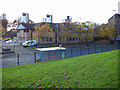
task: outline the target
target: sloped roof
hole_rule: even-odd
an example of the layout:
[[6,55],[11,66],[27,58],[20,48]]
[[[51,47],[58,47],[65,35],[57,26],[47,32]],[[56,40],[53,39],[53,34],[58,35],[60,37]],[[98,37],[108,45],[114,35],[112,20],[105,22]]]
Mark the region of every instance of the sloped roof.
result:
[[[34,30],[35,30],[35,27],[41,26],[47,24],[45,23],[47,22],[40,22],[42,23],[38,23],[30,24],[22,23],[18,25],[17,30],[27,29]],[[57,28],[60,24],[61,23],[47,23],[48,24],[51,26],[49,27],[54,29]],[[69,23],[62,23],[65,25],[69,26]],[[86,26],[83,27],[85,28],[83,29],[88,30],[88,27]],[[22,27],[21,28],[21,26],[22,26]]]
[[114,14],[110,19],[109,17],[108,22],[110,20],[115,16],[116,17],[120,17],[120,14]]
[[27,29],[34,29],[35,24],[28,24],[22,23],[23,26]]
[[[38,23],[30,24],[22,23],[18,25],[17,30],[21,30],[22,29],[18,28],[21,24],[25,29],[29,29],[34,30],[36,26],[37,27],[40,26],[45,25],[45,22],[41,22],[43,23]],[[50,24],[50,28],[54,28],[59,24],[55,23],[47,23]]]

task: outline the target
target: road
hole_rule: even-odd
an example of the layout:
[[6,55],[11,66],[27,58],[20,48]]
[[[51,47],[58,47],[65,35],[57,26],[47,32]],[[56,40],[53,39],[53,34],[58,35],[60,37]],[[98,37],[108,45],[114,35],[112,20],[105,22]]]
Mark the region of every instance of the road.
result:
[[2,62],[2,67],[5,67],[18,65],[18,59],[17,58],[19,53],[19,65],[23,64],[32,63],[34,62],[34,52],[36,51],[26,48],[25,48],[21,45],[17,44],[19,45],[11,45],[3,43],[2,46],[6,47],[7,48],[11,49],[11,51],[15,51],[17,53],[5,54],[3,55]]

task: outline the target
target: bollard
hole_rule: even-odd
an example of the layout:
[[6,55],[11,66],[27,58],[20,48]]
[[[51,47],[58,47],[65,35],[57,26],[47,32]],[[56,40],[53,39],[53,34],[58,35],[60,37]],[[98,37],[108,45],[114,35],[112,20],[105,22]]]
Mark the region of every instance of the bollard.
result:
[[34,52],[34,63],[36,63],[36,52]]
[[17,54],[17,58],[18,64],[19,66],[19,54]]

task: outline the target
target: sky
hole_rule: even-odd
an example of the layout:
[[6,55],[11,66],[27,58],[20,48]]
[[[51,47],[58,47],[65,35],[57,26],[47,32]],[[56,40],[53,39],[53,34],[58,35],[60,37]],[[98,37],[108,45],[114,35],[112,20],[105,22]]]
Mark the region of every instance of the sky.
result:
[[62,22],[62,19],[66,19],[68,17],[66,16],[71,16],[73,22],[81,22],[90,21],[101,24],[103,23],[107,23],[109,18],[113,16],[114,14],[118,12],[118,11],[113,12],[113,10],[118,10],[118,3],[120,0],[3,0],[1,1],[0,10],[0,16],[2,13],[6,13],[7,15],[7,19],[11,22],[16,19],[18,19],[19,16],[22,16],[23,11],[24,12],[29,14],[30,19],[34,21],[36,23],[38,23],[42,21],[43,20],[41,19],[46,17],[46,14],[50,14],[53,15],[53,22],[56,23]]

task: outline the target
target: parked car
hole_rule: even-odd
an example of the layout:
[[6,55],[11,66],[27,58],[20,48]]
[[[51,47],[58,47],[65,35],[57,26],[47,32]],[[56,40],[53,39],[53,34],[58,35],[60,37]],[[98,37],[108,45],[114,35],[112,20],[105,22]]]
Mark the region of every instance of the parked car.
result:
[[11,38],[10,40],[5,41],[6,43],[11,44],[12,42]]
[[4,39],[3,41],[5,42],[11,39]]
[[18,42],[15,40],[11,40],[11,39],[7,41],[4,41],[9,44],[16,43]]
[[22,45],[25,47],[32,46],[36,46],[37,44],[36,40],[27,40],[29,41],[25,41]]

